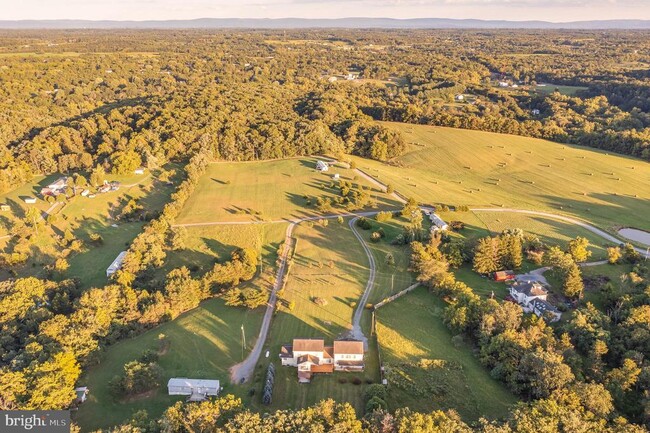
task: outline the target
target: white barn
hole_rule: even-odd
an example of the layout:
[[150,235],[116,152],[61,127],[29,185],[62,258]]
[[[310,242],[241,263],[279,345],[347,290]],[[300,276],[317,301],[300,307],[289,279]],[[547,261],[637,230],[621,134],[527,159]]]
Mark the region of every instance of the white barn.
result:
[[119,253],[119,254],[107,269],[106,272],[106,276],[109,277],[119,270],[121,267],[123,263],[125,257],[127,253],[127,251],[123,251]]
[[448,224],[437,215],[432,212],[429,214],[429,218],[432,224],[431,230],[434,231],[445,231],[449,228]]
[[181,395],[190,396],[190,401],[198,401],[205,400],[209,396],[217,396],[220,391],[220,381],[218,380],[195,379],[183,378],[170,378],[167,385],[169,395]]
[[318,161],[316,165],[316,169],[322,172],[326,172],[329,170],[329,166],[327,163],[327,162],[322,161]]

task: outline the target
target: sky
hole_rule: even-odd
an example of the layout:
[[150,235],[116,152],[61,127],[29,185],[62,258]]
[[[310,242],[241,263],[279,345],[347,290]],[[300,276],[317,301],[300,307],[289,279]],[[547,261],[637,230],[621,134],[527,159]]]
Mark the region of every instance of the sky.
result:
[[559,22],[606,19],[650,19],[650,0],[328,0],[102,0],[0,0],[0,20],[41,19],[137,20],[160,20],[206,18],[283,18],[290,17],[313,18],[374,17],[405,18],[462,18],[524,20],[541,20]]

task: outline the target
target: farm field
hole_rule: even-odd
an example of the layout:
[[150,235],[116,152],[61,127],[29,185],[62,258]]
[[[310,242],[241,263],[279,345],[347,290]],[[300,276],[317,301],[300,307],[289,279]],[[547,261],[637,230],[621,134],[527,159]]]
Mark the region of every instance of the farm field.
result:
[[[325,227],[320,224],[301,223],[294,231],[294,236],[297,240],[294,257],[290,265],[286,287],[279,293],[281,306],[274,317],[265,349],[270,351],[271,360],[263,358],[258,364],[255,379],[260,391],[262,385],[261,380],[269,362],[276,362],[276,377],[273,394],[275,399],[270,408],[281,409],[306,406],[331,397],[338,401],[348,401],[358,409],[362,407],[362,392],[365,385],[339,384],[338,379],[352,380],[356,373],[336,373],[329,375],[318,375],[307,385],[297,383],[297,368],[281,367],[277,357],[282,344],[292,343],[293,338],[324,338],[330,345],[334,339],[342,336],[349,330],[356,304],[363,291],[369,274],[367,257],[358,241],[349,228],[346,219],[342,225],[334,219]],[[359,378],[377,380],[376,352],[371,351],[366,354],[366,372],[357,374]],[[313,301],[321,297],[327,305],[319,305]],[[292,311],[287,308],[289,302],[296,303]]]
[[[373,228],[366,231],[358,229],[374,256],[377,268],[374,287],[368,300],[369,303],[374,304],[410,286],[416,282],[416,274],[409,271],[410,261],[410,247],[406,245],[392,245],[392,241],[401,233],[407,224],[406,220],[399,218],[394,218],[386,222],[378,222],[372,218]],[[386,236],[380,241],[374,244],[370,239],[371,233],[382,228]],[[389,252],[394,260],[394,266],[386,263],[386,257]],[[423,221],[424,231],[429,229],[428,221]]]
[[550,84],[546,83],[545,85],[541,86],[534,86],[531,91],[534,93],[546,94],[550,94],[556,91],[563,95],[570,96],[575,96],[578,91],[587,90],[587,87],[580,86],[558,85]]
[[250,248],[260,253],[263,268],[276,268],[275,263],[279,246],[284,240],[287,224],[276,223],[272,224],[224,225],[194,226],[184,228],[186,235],[183,249],[169,252],[165,264],[162,269],[165,274],[173,269],[185,266],[194,273],[203,274],[212,267],[215,262],[223,262],[229,260],[232,252],[239,248]]
[[452,205],[468,205],[474,207],[508,207],[555,212],[586,219],[611,232],[620,227],[626,226],[650,230],[650,220],[644,217],[650,195],[650,165],[637,159],[574,146],[564,145],[543,140],[517,136],[448,128],[385,122],[385,126],[399,130],[409,145],[409,151],[389,164],[357,157],[352,158],[359,167],[382,182],[392,184],[398,192],[427,204],[444,203]]
[[447,410],[452,409],[457,411],[465,421],[474,421],[481,417],[496,419],[505,416],[510,405],[516,403],[516,398],[490,375],[474,355],[470,347],[461,342],[452,343],[452,335],[442,322],[443,302],[421,287],[409,294],[381,308],[376,314],[376,327],[383,363],[388,368],[393,366],[393,372],[387,375],[389,382],[388,404],[390,410],[405,406],[417,411]]
[[[316,197],[327,197],[331,199],[338,197],[338,188],[331,188],[333,175],[338,173],[341,179],[358,183],[353,179],[355,175],[353,170],[340,167],[331,167],[327,173],[318,172],[314,167],[318,159],[305,157],[284,160],[240,163],[214,163],[209,166],[178,218],[177,223],[182,224],[201,223],[219,221],[261,221],[279,219],[293,219],[320,214],[315,207]],[[372,196],[376,198],[379,206],[395,208],[400,205],[366,180],[361,178],[357,182],[366,187],[372,187]],[[342,208],[335,206],[333,212],[345,212]]]
[[539,237],[541,241],[549,245],[557,245],[566,250],[569,241],[579,236],[587,238],[590,243],[589,249],[592,253],[590,261],[602,260],[607,257],[606,247],[612,245],[604,239],[581,227],[578,227],[566,222],[539,216],[534,216],[512,213],[487,213],[475,212],[477,216],[493,234],[498,234],[509,228],[520,228],[527,233],[533,234]]
[[[234,394],[248,402],[248,386],[230,385],[228,368],[242,359],[241,324],[245,326],[247,350],[254,346],[264,309],[250,310],[226,306],[222,300],[216,298],[204,302],[197,308],[175,319],[132,339],[120,342],[110,347],[102,357],[100,364],[91,368],[79,381],[91,389],[88,400],[81,406],[74,418],[84,432],[112,426],[129,419],[137,411],[146,410],[150,417],[157,417],[169,406],[178,401],[182,401],[184,397],[168,396],[166,386],[168,379],[172,377],[188,377],[220,380],[225,392]],[[168,348],[163,349],[158,362],[163,371],[161,386],[152,393],[132,398],[128,401],[116,401],[110,394],[108,383],[113,377],[122,373],[124,364],[138,358],[147,349],[160,350],[159,334],[164,334],[168,342]]]

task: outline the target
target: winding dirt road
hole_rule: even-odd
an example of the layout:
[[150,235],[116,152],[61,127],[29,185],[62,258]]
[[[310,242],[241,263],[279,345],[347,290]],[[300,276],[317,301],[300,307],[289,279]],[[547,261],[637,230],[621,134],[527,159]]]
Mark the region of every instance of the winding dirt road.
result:
[[285,245],[279,258],[280,263],[269,299],[258,337],[252,350],[244,360],[230,368],[231,381],[236,384],[247,382],[251,377],[264,347],[272,319],[277,297],[277,292],[282,286],[284,281],[289,253],[293,248],[294,243],[293,232],[295,226],[301,222],[350,216],[354,217],[350,223],[352,230],[362,244],[370,260],[371,275],[362,299],[358,307],[353,320],[353,332],[357,328],[360,338],[364,338],[360,326],[360,320],[364,305],[374,284],[375,265],[373,257],[369,249],[361,237],[355,230],[352,223],[362,216],[373,216],[380,211],[365,212],[307,217],[295,220],[281,220],[258,222],[241,222],[233,223],[223,222],[182,224],[177,226],[223,225],[234,224],[289,223],[285,236]]
[[[604,239],[617,245],[626,242],[584,221],[573,218],[555,214],[544,212],[526,210],[507,208],[471,208],[471,212],[500,212],[526,214],[546,217],[563,221],[579,226],[595,234]],[[633,247],[636,251],[645,256],[648,250],[637,247]]]
[[249,380],[253,373],[262,351],[269,329],[274,310],[277,297],[277,292],[283,285],[288,256],[294,245],[294,240],[292,235],[297,222],[291,222],[287,228],[285,236],[285,243],[280,258],[280,265],[277,272],[276,277],[269,299],[258,337],[252,350],[244,360],[230,368],[231,380],[234,383],[241,383]]
[[357,216],[349,221],[349,226],[355,236],[363,248],[369,260],[369,275],[364,292],[358,302],[353,317],[352,324],[351,337],[364,342],[364,346],[367,350],[368,344],[367,339],[362,330],[360,322],[366,304],[374,286],[376,274],[376,264],[374,256],[363,238],[356,228]]

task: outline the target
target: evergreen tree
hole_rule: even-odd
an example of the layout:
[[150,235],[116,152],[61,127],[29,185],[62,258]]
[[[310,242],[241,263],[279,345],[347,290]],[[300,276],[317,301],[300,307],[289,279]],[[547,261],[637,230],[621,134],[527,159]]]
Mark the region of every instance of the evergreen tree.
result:
[[496,238],[486,237],[479,240],[475,250],[473,262],[473,270],[481,274],[486,274],[497,271],[501,269],[501,262],[502,258],[501,254],[500,241]]
[[566,271],[565,275],[562,288],[563,294],[569,298],[575,299],[576,298],[580,298],[584,289],[584,285],[580,269],[578,265],[574,264]]

